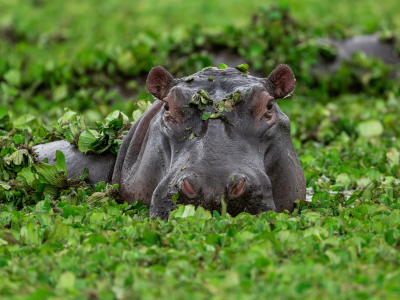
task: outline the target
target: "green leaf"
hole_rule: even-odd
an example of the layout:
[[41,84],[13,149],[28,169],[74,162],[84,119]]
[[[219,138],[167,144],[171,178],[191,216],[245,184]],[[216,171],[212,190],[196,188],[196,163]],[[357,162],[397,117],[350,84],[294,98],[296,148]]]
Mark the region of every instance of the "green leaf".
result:
[[61,85],[57,87],[56,87],[53,92],[53,100],[57,102],[62,100],[66,98],[68,95],[68,89],[67,85]]
[[21,83],[21,74],[19,70],[15,69],[12,69],[10,70],[4,74],[4,78],[7,82],[9,84],[12,86],[17,87],[19,87]]
[[11,186],[7,184],[7,183],[0,180],[0,188],[2,188],[6,190],[10,190],[11,188]]
[[202,116],[202,120],[208,120],[212,114],[212,112],[203,112]]
[[227,205],[224,199],[225,199],[225,195],[222,195],[221,200],[221,205],[222,207],[221,212],[221,216],[226,216],[227,210]]
[[25,138],[25,137],[19,134],[15,134],[13,137],[13,140],[15,144],[20,144],[24,142]]
[[74,288],[76,279],[75,275],[72,272],[68,271],[63,273],[62,273],[57,283],[57,289],[64,290],[71,290]]
[[65,161],[65,157],[63,152],[59,150],[56,150],[56,165],[55,165],[60,172],[63,171],[64,171],[65,175],[67,175],[67,171]]
[[60,221],[56,221],[48,238],[45,243],[45,244],[60,243],[64,241],[65,241],[69,234],[69,227],[61,222]]
[[249,74],[248,70],[249,66],[248,64],[241,64],[236,67],[234,68],[244,73]]
[[78,144],[78,148],[80,152],[87,153],[90,149],[91,151],[91,146],[100,136],[96,131],[88,129],[86,129],[79,137]]
[[226,64],[222,63],[220,63],[219,68],[220,69],[225,69],[229,68]]
[[190,76],[186,78],[185,81],[186,82],[190,82],[194,80],[194,76]]
[[18,127],[22,125],[26,124],[34,120],[36,120],[36,117],[34,115],[28,114],[24,114],[20,116],[15,120],[13,121],[14,127]]
[[67,182],[67,178],[63,170],[60,171],[59,167],[42,162],[41,162],[35,166],[35,169],[38,174],[48,183],[58,188],[65,188],[68,186]]
[[357,129],[360,136],[367,137],[374,137],[382,135],[384,129],[382,123],[378,120],[367,120],[369,121],[365,121],[358,124]]
[[177,202],[179,198],[179,191],[178,191],[173,195],[172,200],[173,203],[177,203]]

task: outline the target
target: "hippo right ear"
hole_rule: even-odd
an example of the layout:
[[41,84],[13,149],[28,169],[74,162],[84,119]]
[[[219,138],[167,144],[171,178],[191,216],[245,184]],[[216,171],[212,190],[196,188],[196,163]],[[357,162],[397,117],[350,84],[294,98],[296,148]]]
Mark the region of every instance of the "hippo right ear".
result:
[[290,67],[281,63],[269,76],[268,79],[273,85],[274,91],[274,97],[277,99],[281,99],[291,95],[295,85],[295,77]]
[[157,66],[157,67],[152,68],[147,78],[146,83],[149,93],[150,93],[156,98],[162,100],[167,94],[173,82],[173,78],[171,74],[161,66]]

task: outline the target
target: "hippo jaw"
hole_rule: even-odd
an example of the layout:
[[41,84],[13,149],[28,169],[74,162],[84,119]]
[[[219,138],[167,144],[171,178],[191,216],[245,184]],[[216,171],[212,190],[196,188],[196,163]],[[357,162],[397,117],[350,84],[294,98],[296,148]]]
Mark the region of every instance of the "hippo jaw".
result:
[[[129,202],[141,199],[149,207],[152,216],[166,218],[177,204],[191,204],[211,210],[221,211],[222,198],[227,205],[227,210],[232,216],[244,211],[254,214],[269,210],[280,211],[284,209],[292,210],[294,200],[305,198],[305,189],[304,176],[290,137],[290,121],[280,110],[275,100],[287,96],[292,92],[294,85],[294,75],[288,66],[280,65],[266,80],[245,75],[234,69],[216,70],[212,69],[193,74],[194,80],[174,79],[167,71],[160,67],[153,68],[149,75],[147,84],[149,90],[155,97],[159,98],[138,122],[128,135],[121,148],[115,169],[113,183],[120,183],[124,199]],[[226,109],[221,117],[205,119],[204,114],[214,114],[217,101],[233,95],[236,91],[240,91],[240,100],[235,102],[232,109]],[[209,95],[209,100],[201,108],[189,103],[200,90],[205,90]]]

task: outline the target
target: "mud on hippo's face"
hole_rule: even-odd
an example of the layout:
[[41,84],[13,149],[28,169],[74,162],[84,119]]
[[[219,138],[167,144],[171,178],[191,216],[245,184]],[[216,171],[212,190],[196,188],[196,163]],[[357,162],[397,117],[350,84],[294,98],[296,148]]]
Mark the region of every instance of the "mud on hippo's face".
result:
[[148,77],[147,84],[149,91],[157,100],[135,125],[131,130],[123,144],[116,164],[113,181],[120,184],[124,199],[130,201],[141,199],[150,207],[151,216],[165,218],[179,204],[191,204],[220,212],[222,199],[226,202],[228,214],[235,215],[244,211],[254,214],[270,210],[280,211],[284,209],[293,210],[293,200],[305,198],[305,188],[304,177],[290,137],[290,121],[280,109],[276,100],[288,96],[293,91],[295,80],[293,73],[287,65],[280,65],[268,78],[262,79],[246,75],[235,69],[210,69],[199,72],[187,78],[175,79],[162,67],[153,68]]

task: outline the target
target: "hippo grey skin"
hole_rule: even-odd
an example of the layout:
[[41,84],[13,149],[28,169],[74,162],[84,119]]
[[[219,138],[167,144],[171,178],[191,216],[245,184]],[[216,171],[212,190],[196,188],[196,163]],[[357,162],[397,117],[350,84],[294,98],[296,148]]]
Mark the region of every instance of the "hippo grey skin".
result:
[[[147,78],[147,89],[157,99],[134,125],[124,139],[113,169],[114,158],[95,155],[86,156],[78,152],[66,156],[67,169],[71,177],[82,171],[85,166],[92,166],[89,180],[93,182],[92,175],[97,179],[119,184],[123,199],[129,203],[140,199],[148,206],[153,217],[167,218],[170,212],[179,204],[192,204],[210,210],[221,211],[221,200],[223,196],[227,206],[227,212],[233,216],[244,211],[254,214],[271,210],[280,212],[286,209],[292,212],[296,198],[305,200],[306,190],[304,175],[290,136],[290,120],[280,109],[276,100],[290,96],[295,84],[294,74],[288,66],[280,65],[265,79],[245,75],[236,69],[230,68],[221,70],[211,69],[204,70],[193,75],[194,80],[186,82],[185,78],[175,79],[163,68],[159,66],[152,69]],[[206,90],[214,102],[240,90],[242,95],[231,112],[224,112],[225,118],[202,120],[203,112],[215,112],[211,102],[203,111],[188,102],[200,89]],[[50,146],[47,144],[37,147],[40,159],[54,155],[56,148],[63,145]],[[176,204],[172,200],[173,195],[180,195]],[[105,161],[93,165],[92,160]],[[77,151],[70,146],[69,151]]]

